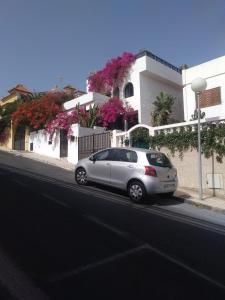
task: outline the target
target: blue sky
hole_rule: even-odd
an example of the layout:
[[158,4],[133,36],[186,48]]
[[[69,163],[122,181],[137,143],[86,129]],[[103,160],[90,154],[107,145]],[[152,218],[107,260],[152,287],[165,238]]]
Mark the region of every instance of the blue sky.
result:
[[68,84],[72,84],[79,89],[86,90],[85,81],[89,73],[102,68],[108,59],[119,55],[126,51],[137,53],[141,49],[146,49],[177,66],[184,64],[191,66],[225,55],[225,0],[219,0],[176,0],[160,0],[154,1],[148,0],[23,0],[0,0],[0,42],[1,46],[0,57],[0,97],[7,95],[7,90],[19,83],[25,84],[31,91],[43,91],[51,89],[56,85],[62,87]]

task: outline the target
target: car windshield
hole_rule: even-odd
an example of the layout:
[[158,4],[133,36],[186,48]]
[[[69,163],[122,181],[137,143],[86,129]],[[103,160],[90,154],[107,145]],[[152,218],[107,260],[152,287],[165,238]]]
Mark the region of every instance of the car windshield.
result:
[[149,164],[151,165],[161,167],[167,167],[171,168],[172,166],[171,162],[170,161],[166,155],[162,153],[148,153],[146,154]]

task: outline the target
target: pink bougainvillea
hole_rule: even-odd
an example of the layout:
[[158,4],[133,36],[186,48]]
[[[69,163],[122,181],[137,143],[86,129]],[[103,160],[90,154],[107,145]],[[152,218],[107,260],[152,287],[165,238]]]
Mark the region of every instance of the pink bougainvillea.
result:
[[68,138],[71,134],[71,125],[77,123],[78,121],[78,115],[76,110],[75,110],[71,112],[61,112],[56,115],[55,119],[54,119],[47,123],[46,127],[46,131],[50,134],[49,140],[51,141],[53,137],[53,135],[56,129],[63,129],[67,130],[68,134]]
[[[123,101],[116,97],[112,97],[114,98],[111,98],[105,103],[100,107],[100,112],[99,125],[100,125],[107,128],[108,129],[113,129],[118,121],[123,121],[121,122],[127,121],[131,124],[135,124],[137,121],[137,113],[129,106],[125,107]],[[121,123],[120,126],[122,125]]]
[[132,64],[135,60],[135,55],[131,53],[125,52],[121,56],[112,59],[108,61],[103,69],[98,71],[90,76],[88,81],[89,87],[89,91],[93,91],[106,94],[109,94],[114,88],[119,87],[122,85],[127,75]]
[[67,130],[67,134],[68,138],[72,135],[72,132],[71,128],[72,124],[74,124],[78,123],[82,126],[84,127],[88,127],[92,128],[93,126],[97,125],[100,114],[99,107],[95,105],[92,107],[90,107],[89,111],[86,111],[85,107],[77,105],[73,111],[69,112],[61,112],[56,115],[56,118],[47,123],[46,128],[46,130],[50,135],[49,139],[52,140],[53,135],[56,129],[63,129]]
[[123,103],[119,98],[115,97],[114,97],[112,98],[111,98],[105,103],[100,107],[100,115],[101,115],[99,123],[105,127],[107,127],[108,128],[111,123],[115,123],[118,117],[120,117],[124,115],[125,113],[125,109],[123,105]]
[[93,128],[93,126],[97,125],[105,127],[107,129],[123,129],[125,119],[130,124],[135,124],[137,121],[137,113],[129,106],[124,106],[124,102],[117,97],[111,98],[105,103],[100,107],[96,105],[90,106],[89,110],[87,111],[84,106],[77,105],[73,111],[69,112],[59,112],[54,119],[53,119],[45,125],[46,130],[50,135],[49,139],[52,140],[54,133],[56,129],[63,129],[67,130],[67,134],[68,138],[72,135],[71,125],[78,123],[83,127]]

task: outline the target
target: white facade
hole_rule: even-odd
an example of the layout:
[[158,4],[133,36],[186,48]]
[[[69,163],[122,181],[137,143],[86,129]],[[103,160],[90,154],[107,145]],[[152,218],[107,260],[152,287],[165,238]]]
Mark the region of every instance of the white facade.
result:
[[40,130],[38,131],[34,131],[30,133],[29,142],[31,148],[31,143],[33,147],[33,152],[51,157],[58,158],[60,158],[60,142],[59,131],[56,131],[53,136],[52,143],[53,144],[49,144],[49,137],[50,135],[44,130]]
[[206,118],[225,118],[225,56],[218,58],[182,71],[183,85],[184,85],[183,92],[184,114],[185,121],[189,121],[191,119],[191,115],[193,114],[196,107],[195,95],[191,88],[191,84],[194,79],[198,77],[201,77],[205,79],[207,83],[207,90],[212,88],[221,87],[221,104],[213,106],[202,108],[201,111],[205,113]]
[[[171,116],[178,121],[183,121],[183,111],[182,88],[182,76],[179,69],[163,60],[155,56],[147,51],[142,52],[144,53],[140,53],[132,67],[129,75],[121,89],[119,94],[120,98],[127,102],[127,104],[134,108],[136,110],[138,110],[138,122],[144,124],[151,125],[151,113],[153,109],[153,103],[161,92],[167,93],[175,97],[175,102],[172,108],[173,111]],[[129,81],[133,84],[134,96],[125,99],[124,92],[124,88]]]
[[[183,111],[182,88],[182,76],[179,69],[147,51],[144,51],[138,55],[136,60],[132,66],[127,79],[120,89],[119,97],[134,109],[138,111],[138,119],[139,123],[143,123],[149,125],[151,124],[151,113],[153,109],[152,103],[155,101],[160,92],[165,92],[175,97],[175,102],[172,108],[173,111],[171,117],[178,121],[183,121]],[[88,93],[79,97],[64,103],[64,110],[72,110],[78,104],[86,106],[87,110],[92,104],[100,105],[107,101],[110,97],[94,92],[88,92]],[[134,96],[127,98],[124,97],[124,88],[129,81],[133,84]]]
[[[29,143],[30,145],[30,151],[43,155],[56,158],[60,158],[60,131],[56,130],[54,134],[52,139],[52,143],[49,143],[49,139],[50,135],[44,130],[40,130],[38,131],[34,131],[30,133]],[[75,164],[78,162],[78,139],[79,137],[106,132],[104,128],[95,126],[94,128],[90,128],[82,127],[78,124],[73,124],[71,127],[71,134],[74,138],[72,139],[74,140],[68,139],[67,158],[68,161]],[[33,149],[31,149],[31,144],[32,146]]]
[[66,102],[63,104],[63,108],[68,111],[74,109],[78,104],[86,107],[86,109],[89,109],[89,106],[94,104],[99,105],[100,105],[106,102],[106,101],[110,98],[106,96],[99,93],[93,92],[88,92],[88,93],[76,98]]

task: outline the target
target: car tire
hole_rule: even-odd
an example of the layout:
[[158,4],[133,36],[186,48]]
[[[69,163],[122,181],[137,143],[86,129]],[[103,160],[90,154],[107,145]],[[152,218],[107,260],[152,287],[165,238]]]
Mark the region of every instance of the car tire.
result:
[[146,198],[146,191],[144,186],[141,182],[137,180],[134,180],[130,182],[128,186],[128,194],[131,200],[136,203],[142,203]]
[[81,167],[77,169],[75,173],[75,180],[77,184],[82,185],[87,185],[88,181],[87,180],[87,174],[85,169]]

